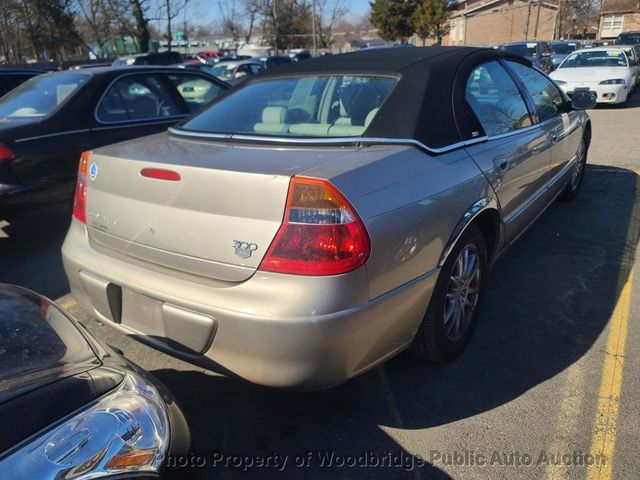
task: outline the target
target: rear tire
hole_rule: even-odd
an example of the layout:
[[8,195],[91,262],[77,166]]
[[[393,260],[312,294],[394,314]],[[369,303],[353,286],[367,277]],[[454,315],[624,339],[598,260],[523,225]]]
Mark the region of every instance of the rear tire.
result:
[[419,358],[440,362],[451,360],[461,353],[472,335],[479,312],[487,274],[487,251],[485,239],[479,227],[472,223],[458,240],[454,248],[450,253],[440,272],[426,313],[409,349],[412,354]]
[[561,195],[561,199],[565,201],[573,200],[578,194],[582,181],[586,167],[588,152],[588,143],[585,135],[582,139],[577,153],[578,159],[564,190]]

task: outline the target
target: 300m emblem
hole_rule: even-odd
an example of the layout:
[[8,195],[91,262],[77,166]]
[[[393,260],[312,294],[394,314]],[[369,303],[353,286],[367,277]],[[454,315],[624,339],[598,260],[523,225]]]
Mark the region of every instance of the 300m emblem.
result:
[[253,252],[259,248],[257,244],[244,241],[234,240],[233,246],[236,255],[242,258],[250,258]]

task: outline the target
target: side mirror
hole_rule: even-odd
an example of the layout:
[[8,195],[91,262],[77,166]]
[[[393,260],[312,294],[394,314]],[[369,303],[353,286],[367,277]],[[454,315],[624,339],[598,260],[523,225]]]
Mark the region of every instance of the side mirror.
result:
[[593,93],[585,91],[578,91],[573,94],[571,101],[571,105],[574,110],[585,110],[590,109],[595,107],[597,102],[596,97]]
[[639,62],[635,60],[630,60],[629,63],[630,66],[638,66],[639,64]]

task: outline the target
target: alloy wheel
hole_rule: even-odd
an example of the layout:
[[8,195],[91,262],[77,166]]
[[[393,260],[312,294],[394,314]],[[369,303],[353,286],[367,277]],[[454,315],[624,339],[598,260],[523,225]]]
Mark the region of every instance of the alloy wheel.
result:
[[460,339],[465,333],[474,316],[479,301],[481,276],[479,252],[475,245],[469,244],[462,249],[456,258],[447,289],[444,317],[445,332],[448,338],[454,342]]
[[582,140],[579,147],[576,163],[573,170],[571,178],[571,189],[576,190],[580,182],[582,176],[584,172],[586,156],[585,157],[586,148],[584,140]]

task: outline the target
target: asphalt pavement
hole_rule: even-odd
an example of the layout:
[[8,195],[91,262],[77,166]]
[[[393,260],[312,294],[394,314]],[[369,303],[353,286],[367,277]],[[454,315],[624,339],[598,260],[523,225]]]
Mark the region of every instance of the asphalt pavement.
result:
[[457,361],[444,365],[427,364],[403,353],[377,369],[327,391],[302,393],[264,388],[214,374],[151,349],[98,323],[83,311],[70,296],[59,255],[66,225],[47,225],[25,239],[0,239],[0,280],[29,287],[58,300],[97,337],[121,350],[133,361],[154,374],[173,392],[190,421],[193,437],[193,455],[175,461],[185,465],[184,472],[195,478],[323,478],[602,479],[640,479],[640,328],[640,274],[635,274],[640,218],[640,94],[626,107],[600,107],[590,112],[594,133],[587,172],[578,199],[569,203],[556,202],[496,265],[491,275],[487,296],[476,332],[466,352]]

